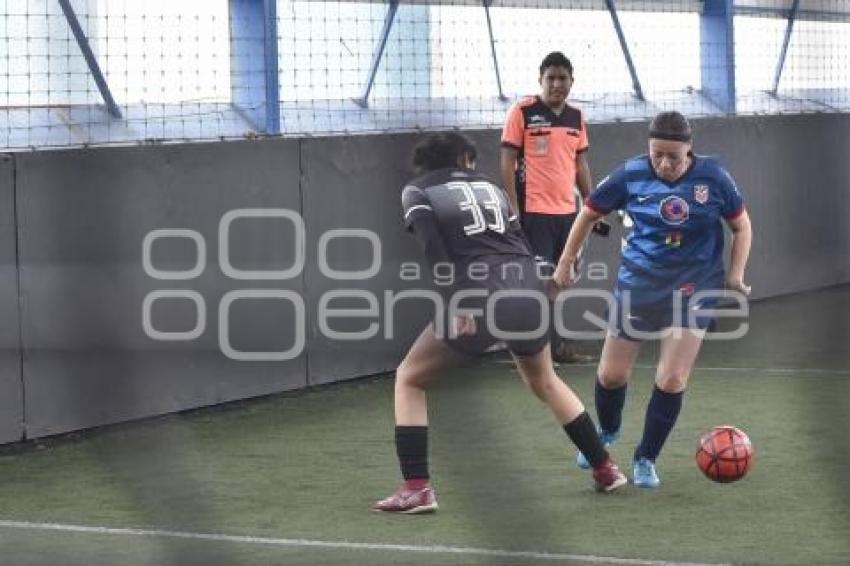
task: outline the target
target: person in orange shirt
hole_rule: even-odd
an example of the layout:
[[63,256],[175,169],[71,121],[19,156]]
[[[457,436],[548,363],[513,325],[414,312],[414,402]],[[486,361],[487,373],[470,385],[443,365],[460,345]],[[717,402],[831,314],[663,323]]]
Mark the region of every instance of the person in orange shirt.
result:
[[[509,109],[501,137],[500,167],[502,180],[514,210],[519,213],[523,229],[535,254],[553,265],[557,263],[577,214],[574,189],[576,185],[583,198],[588,195],[592,185],[586,153],[589,147],[586,125],[582,111],[568,104],[567,99],[573,83],[573,68],[569,59],[561,52],[551,52],[543,59],[539,71],[540,94],[523,98]],[[553,327],[551,335],[553,360],[560,362],[571,363],[592,361],[592,357],[575,354],[571,344],[556,334]]]

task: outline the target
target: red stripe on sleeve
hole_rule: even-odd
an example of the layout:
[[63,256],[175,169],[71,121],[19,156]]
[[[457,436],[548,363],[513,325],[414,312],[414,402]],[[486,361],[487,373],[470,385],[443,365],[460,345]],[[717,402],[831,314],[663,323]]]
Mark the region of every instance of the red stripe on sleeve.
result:
[[595,204],[589,196],[584,202],[584,206],[588,207],[592,210],[602,215],[607,215],[612,211],[609,209],[607,210],[600,206]]
[[743,214],[745,210],[745,206],[741,206],[741,207],[732,213],[728,215],[724,215],[724,217],[727,221],[729,220],[733,220],[739,217]]

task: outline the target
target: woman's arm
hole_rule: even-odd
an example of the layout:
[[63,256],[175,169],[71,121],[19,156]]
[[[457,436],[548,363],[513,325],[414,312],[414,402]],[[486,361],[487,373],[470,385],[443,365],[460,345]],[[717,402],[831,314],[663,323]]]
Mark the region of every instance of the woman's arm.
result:
[[730,265],[726,279],[727,288],[738,290],[748,296],[752,288],[744,283],[744,275],[752,243],[752,228],[748,212],[744,209],[741,215],[726,221],[732,232],[731,255]]
[[582,209],[572,227],[566,244],[558,262],[554,276],[554,280],[556,284],[562,287],[568,286],[575,279],[574,267],[579,251],[590,233],[594,224],[604,216],[589,207],[585,206]]

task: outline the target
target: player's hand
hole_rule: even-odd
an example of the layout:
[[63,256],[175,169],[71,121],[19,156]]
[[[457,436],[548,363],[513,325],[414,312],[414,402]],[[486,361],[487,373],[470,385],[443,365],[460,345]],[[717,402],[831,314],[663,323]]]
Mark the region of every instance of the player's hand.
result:
[[475,320],[472,315],[461,315],[454,317],[453,324],[454,331],[456,336],[472,335],[476,333],[477,328]]
[[751,292],[752,287],[744,283],[743,278],[741,277],[728,277],[726,283],[726,288],[737,291],[745,295],[745,296],[749,296]]
[[559,295],[564,289],[555,282],[554,277],[545,281],[544,288],[545,293],[548,299],[553,302],[556,301]]
[[559,261],[554,273],[553,278],[554,283],[559,287],[563,289],[568,287],[575,282],[577,278],[576,261]]

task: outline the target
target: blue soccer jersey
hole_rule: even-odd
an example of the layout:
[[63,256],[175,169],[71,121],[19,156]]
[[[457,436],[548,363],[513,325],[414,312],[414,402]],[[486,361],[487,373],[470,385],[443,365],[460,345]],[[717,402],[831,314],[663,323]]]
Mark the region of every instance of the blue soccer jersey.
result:
[[648,304],[668,302],[676,290],[681,290],[684,298],[704,289],[722,289],[724,282],[723,250],[724,238],[721,218],[732,220],[744,212],[742,198],[731,176],[714,158],[695,155],[688,171],[674,184],[657,177],[647,155],[643,155],[629,160],[603,180],[592,193],[585,204],[602,215],[616,209],[625,211],[632,218],[634,226],[627,240],[618,275],[616,294],[620,297],[624,291],[630,291],[631,304]]

